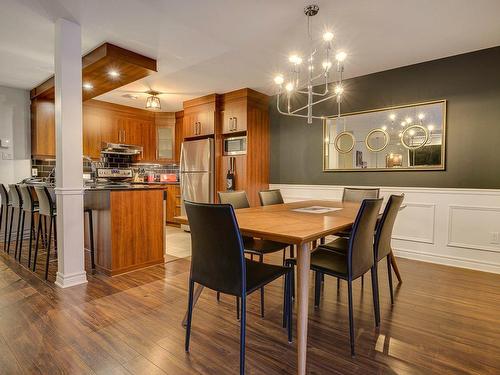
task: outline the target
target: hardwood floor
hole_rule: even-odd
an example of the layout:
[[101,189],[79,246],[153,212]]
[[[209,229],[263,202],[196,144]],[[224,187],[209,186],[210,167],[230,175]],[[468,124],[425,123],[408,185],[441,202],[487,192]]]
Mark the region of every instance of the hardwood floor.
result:
[[[218,304],[214,293],[205,289],[194,311],[190,355],[184,352],[184,330],[180,324],[186,308],[189,259],[182,259],[111,278],[101,275],[88,275],[88,284],[64,290],[58,289],[50,282],[45,282],[2,252],[0,259],[0,374],[235,374],[238,369],[239,322],[235,318],[234,297],[223,296]],[[496,275],[402,259],[397,259],[405,282],[395,287],[395,304],[391,309],[385,264],[380,264],[381,314],[381,327],[376,331],[374,324],[369,277],[362,289],[359,281],[355,283],[354,298],[357,356],[352,359],[349,353],[347,302],[347,289],[344,283],[337,292],[336,280],[326,277],[320,309],[313,309],[311,294],[309,328],[308,374],[500,374],[500,275]],[[266,317],[259,317],[259,293],[249,297],[247,328],[247,374],[294,374],[296,369],[295,345],[288,345],[285,330],[281,329],[282,295],[282,280],[276,280],[266,290]],[[281,262],[281,253],[266,257],[266,261]],[[51,281],[55,270],[51,267]]]

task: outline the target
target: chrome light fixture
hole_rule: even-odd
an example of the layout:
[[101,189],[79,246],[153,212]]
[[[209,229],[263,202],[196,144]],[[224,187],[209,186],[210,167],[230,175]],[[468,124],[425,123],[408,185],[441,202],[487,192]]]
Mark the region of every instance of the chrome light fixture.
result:
[[[313,119],[321,119],[333,116],[317,116],[313,115],[313,105],[333,99],[337,102],[337,114],[340,118],[340,109],[342,97],[344,90],[342,83],[342,77],[344,69],[344,62],[347,56],[346,52],[339,50],[332,56],[334,34],[327,30],[323,35],[324,56],[319,73],[315,75],[315,70],[314,63],[319,54],[313,45],[313,40],[311,32],[311,17],[315,16],[319,10],[318,5],[309,5],[304,8],[304,13],[307,17],[307,21],[310,50],[307,58],[305,62],[307,66],[305,79],[301,79],[301,66],[303,59],[297,54],[290,55],[289,60],[291,64],[291,72],[286,76],[279,74],[274,78],[274,82],[278,85],[280,89],[277,95],[277,111],[283,115],[307,118],[307,123],[311,124]],[[292,95],[301,95],[308,103],[296,109],[291,109],[291,99]],[[338,80],[331,83],[333,77],[332,70],[333,65],[332,58],[336,60],[336,70],[338,74]],[[286,95],[287,108],[285,111],[280,108],[282,95]],[[324,83],[324,89],[320,92],[313,91],[313,87]],[[334,87],[332,92],[330,85]],[[315,96],[319,99],[314,101]]]
[[158,92],[153,91],[149,91],[148,94],[151,95],[147,98],[146,105],[146,109],[160,110],[161,108],[161,104],[160,100],[158,96]]

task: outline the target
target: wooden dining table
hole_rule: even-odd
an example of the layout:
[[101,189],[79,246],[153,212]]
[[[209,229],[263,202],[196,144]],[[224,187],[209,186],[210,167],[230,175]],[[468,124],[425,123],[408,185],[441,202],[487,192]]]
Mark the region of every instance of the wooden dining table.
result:
[[[319,200],[306,200],[297,202],[238,209],[235,212],[239,227],[242,235],[281,242],[297,246],[297,343],[298,365],[297,374],[302,375],[306,373],[307,341],[309,298],[309,279],[311,246],[320,239],[351,227],[359,210],[360,203]],[[299,211],[313,206],[331,208],[335,210],[328,212],[317,210],[313,213]],[[194,294],[195,303],[204,288],[198,284]],[[173,219],[182,224],[189,224],[186,216],[180,216]]]

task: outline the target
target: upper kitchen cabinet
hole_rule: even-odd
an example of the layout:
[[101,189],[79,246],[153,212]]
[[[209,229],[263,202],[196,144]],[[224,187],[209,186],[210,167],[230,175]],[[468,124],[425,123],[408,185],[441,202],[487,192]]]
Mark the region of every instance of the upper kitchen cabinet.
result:
[[222,123],[222,133],[227,134],[239,132],[243,132],[247,130],[247,96],[238,97],[240,96],[233,97],[231,96],[232,92],[223,96],[221,115]]
[[180,161],[180,151],[183,139],[183,127],[184,111],[177,111],[179,112],[175,112],[175,146],[174,161],[177,163],[181,162]]
[[183,130],[184,138],[190,138],[214,135],[215,130],[218,96],[219,95],[213,94],[184,102]]
[[176,122],[175,113],[155,113],[156,135],[156,160],[162,162],[175,162],[176,127]]
[[51,158],[55,157],[55,108],[53,100],[39,99],[34,99],[31,103],[31,140],[32,156],[36,158]]

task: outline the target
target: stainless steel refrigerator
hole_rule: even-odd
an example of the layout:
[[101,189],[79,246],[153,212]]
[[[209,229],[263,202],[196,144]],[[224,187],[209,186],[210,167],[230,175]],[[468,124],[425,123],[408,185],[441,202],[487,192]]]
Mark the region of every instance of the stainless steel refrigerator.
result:
[[[214,197],[215,182],[214,177],[214,142],[212,138],[189,141],[184,141],[181,146],[180,167],[180,177],[181,195],[182,201],[190,201],[204,203],[213,203]],[[185,215],[184,203],[182,203],[181,210],[182,215]],[[182,226],[184,230],[189,230],[189,226]]]

